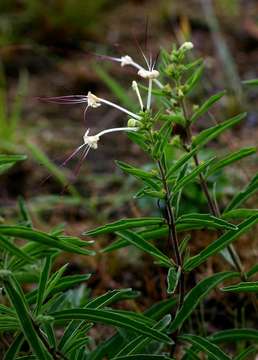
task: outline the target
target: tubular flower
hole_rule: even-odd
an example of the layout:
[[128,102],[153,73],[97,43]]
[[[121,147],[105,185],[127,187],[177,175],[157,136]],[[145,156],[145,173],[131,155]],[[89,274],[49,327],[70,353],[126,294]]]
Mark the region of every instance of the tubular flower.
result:
[[142,119],[141,118],[140,116],[130,111],[125,108],[110,101],[99,97],[89,91],[87,95],[73,95],[57,97],[39,97],[38,99],[42,101],[47,102],[59,104],[77,104],[86,103],[87,105],[85,109],[85,114],[89,107],[95,108],[100,107],[102,103],[117,109],[138,120]]

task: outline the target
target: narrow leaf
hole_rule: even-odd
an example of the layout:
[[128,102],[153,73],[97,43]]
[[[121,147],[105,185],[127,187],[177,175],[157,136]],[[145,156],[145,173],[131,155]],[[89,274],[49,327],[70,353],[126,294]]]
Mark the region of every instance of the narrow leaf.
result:
[[182,326],[185,321],[191,314],[206,295],[212,290],[220,283],[227,279],[232,278],[238,275],[238,273],[232,272],[222,272],[224,273],[219,273],[211,276],[201,281],[193,288],[189,291],[185,298],[183,305],[177,313],[169,328],[170,332],[173,332]]
[[254,282],[243,282],[233,285],[222,288],[221,287],[221,291],[228,292],[237,292],[235,293],[244,292],[248,292],[258,293],[258,281]]
[[219,360],[230,360],[230,357],[222,351],[219,347],[208,340],[200,336],[187,334],[178,337],[182,340],[190,343],[196,347],[201,351],[205,352],[209,357],[210,359]]
[[85,320],[94,322],[107,324],[124,328],[132,330],[138,333],[144,334],[153,338],[159,341],[170,344],[172,343],[171,339],[166,335],[156,330],[155,330],[141,322],[132,319],[123,314],[118,313],[115,311],[106,310],[86,309],[73,309],[69,310],[65,310],[49,314],[54,317],[56,321],[63,320]]
[[213,104],[220,100],[225,94],[227,92],[223,91],[213,95],[200,106],[194,113],[191,118],[191,122],[193,123],[198,119],[206,112],[211,108]]
[[191,271],[205,261],[211,256],[217,253],[226,247],[232,242],[244,233],[246,232],[254,225],[258,222],[258,216],[256,215],[247,219],[238,225],[238,230],[231,230],[227,232],[220,237],[209,245],[203,250],[198,254],[192,257],[185,262],[184,267],[184,271]]

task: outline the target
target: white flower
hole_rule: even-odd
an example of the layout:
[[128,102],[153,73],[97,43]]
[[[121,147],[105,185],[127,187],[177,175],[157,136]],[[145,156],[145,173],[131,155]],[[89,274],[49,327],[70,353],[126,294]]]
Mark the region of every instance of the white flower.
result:
[[138,129],[138,127],[122,127],[118,128],[114,128],[102,130],[102,131],[95,135],[88,135],[89,133],[89,129],[87,129],[83,137],[83,144],[84,146],[88,146],[90,148],[97,149],[98,145],[98,141],[100,140],[100,137],[108,133],[126,131],[137,131]]
[[158,71],[154,69],[150,70],[141,69],[138,71],[138,75],[145,79],[150,79],[152,80],[157,79],[158,75],[159,77],[159,73]]
[[129,55],[124,55],[126,56],[123,56],[120,58],[121,66],[122,67],[129,65],[135,66],[135,64],[133,60]]
[[87,98],[88,106],[93,108],[97,108],[97,107],[101,106],[101,103],[99,98],[95,95],[89,91],[87,95]]

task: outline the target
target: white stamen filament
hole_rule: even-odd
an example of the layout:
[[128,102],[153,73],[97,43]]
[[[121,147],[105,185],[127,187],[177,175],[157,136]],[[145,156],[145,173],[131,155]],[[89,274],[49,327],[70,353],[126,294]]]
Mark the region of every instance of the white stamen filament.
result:
[[136,81],[133,81],[132,83],[132,87],[134,91],[135,91],[138,98],[140,105],[142,111],[143,109],[143,103],[141,95],[139,90],[138,85]]

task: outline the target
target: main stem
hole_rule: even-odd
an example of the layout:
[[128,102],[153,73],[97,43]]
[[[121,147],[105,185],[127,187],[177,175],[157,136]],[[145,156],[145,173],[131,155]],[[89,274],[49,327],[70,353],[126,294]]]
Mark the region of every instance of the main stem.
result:
[[[168,243],[169,255],[172,259],[174,255],[177,268],[182,268],[183,263],[182,261],[182,257],[180,252],[179,243],[176,230],[175,221],[174,211],[171,205],[171,193],[167,182],[166,175],[166,171],[163,166],[161,161],[159,159],[158,164],[161,178],[165,192],[165,216],[169,231],[168,238]],[[179,301],[177,311],[182,307],[184,301],[185,291],[185,280],[183,271],[181,270],[178,287]],[[180,330],[178,328],[175,333],[172,334],[172,339],[174,340],[174,344],[171,346],[170,355],[173,356],[176,349],[176,340]],[[172,254],[170,249],[174,250]]]

